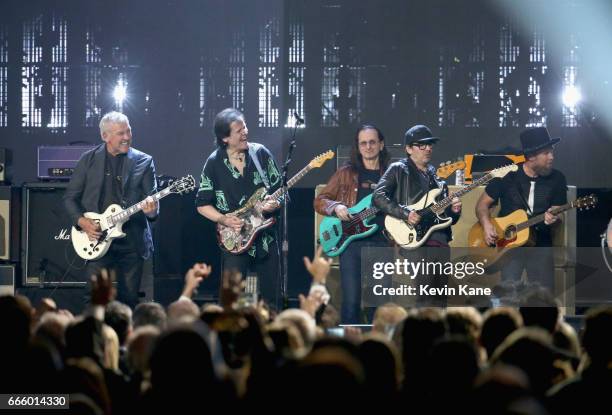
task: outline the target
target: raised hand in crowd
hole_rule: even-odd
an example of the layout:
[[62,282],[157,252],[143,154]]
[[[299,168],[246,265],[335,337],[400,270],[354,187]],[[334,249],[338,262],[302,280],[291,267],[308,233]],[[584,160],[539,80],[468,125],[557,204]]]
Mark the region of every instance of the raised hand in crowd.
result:
[[186,297],[191,298],[201,282],[211,274],[212,270],[211,266],[204,263],[195,263],[187,272],[185,275],[185,280],[184,287],[181,295]]
[[344,329],[344,338],[345,338],[350,341],[357,343],[361,341],[362,339],[362,332],[361,328],[352,326],[345,326]]
[[307,298],[301,294],[299,296],[300,305],[300,309],[306,311],[311,317],[315,318],[315,315],[320,306],[324,303],[324,293],[320,291],[315,291],[310,293]]
[[107,269],[103,268],[96,274],[91,276],[91,302],[93,306],[98,305],[105,306],[115,298],[116,291],[112,283],[115,279],[115,272],[111,270],[110,273]]
[[244,290],[245,283],[242,279],[242,275],[240,272],[233,270],[227,270],[223,272],[220,297],[221,306],[226,310],[230,310],[234,309],[242,291]]
[[307,257],[303,257],[304,264],[306,268],[311,275],[313,279],[313,283],[320,284],[325,284],[326,278],[330,271],[332,260],[331,258],[324,258],[320,255],[322,255],[323,249],[321,245],[318,248],[312,261]]

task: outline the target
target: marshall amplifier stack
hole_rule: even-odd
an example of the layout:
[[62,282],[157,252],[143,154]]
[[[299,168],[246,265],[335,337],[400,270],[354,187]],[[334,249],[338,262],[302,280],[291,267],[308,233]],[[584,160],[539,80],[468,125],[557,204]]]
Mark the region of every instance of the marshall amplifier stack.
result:
[[85,262],[75,254],[70,238],[71,224],[65,212],[62,198],[68,183],[25,183],[22,189],[22,255],[21,260],[22,280],[23,286],[84,286],[85,282],[82,271]]
[[38,178],[42,180],[69,180],[79,159],[83,153],[91,149],[96,146],[90,145],[75,145],[71,146],[38,146]]

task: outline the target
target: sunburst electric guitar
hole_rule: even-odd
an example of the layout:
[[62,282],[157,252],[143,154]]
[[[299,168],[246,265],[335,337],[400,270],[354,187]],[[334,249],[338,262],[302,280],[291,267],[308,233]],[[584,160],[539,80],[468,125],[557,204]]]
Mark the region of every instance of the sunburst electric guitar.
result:
[[[233,254],[240,254],[246,252],[250,247],[259,233],[264,230],[272,226],[275,222],[275,217],[265,217],[263,210],[263,202],[267,195],[266,187],[262,187],[253,193],[253,194],[243,206],[239,209],[227,214],[238,217],[243,220],[243,225],[239,233],[230,227],[228,227],[217,223],[217,237],[221,248]],[[312,159],[310,163],[290,179],[287,183],[287,189],[291,187],[307,174],[311,169],[321,167],[326,161],[332,159],[335,154],[330,150]],[[283,189],[281,188],[270,195],[273,199],[278,201],[282,195]]]

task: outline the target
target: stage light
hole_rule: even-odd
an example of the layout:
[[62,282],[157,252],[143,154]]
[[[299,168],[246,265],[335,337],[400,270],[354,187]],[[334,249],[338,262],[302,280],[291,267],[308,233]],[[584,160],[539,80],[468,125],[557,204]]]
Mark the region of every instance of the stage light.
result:
[[123,82],[123,80],[119,80],[117,84],[114,89],[113,94],[114,99],[117,106],[121,107],[123,103],[127,96],[127,90],[126,86]]
[[578,103],[582,99],[580,89],[573,85],[570,85],[565,87],[563,92],[562,99],[564,105],[569,108],[575,108]]

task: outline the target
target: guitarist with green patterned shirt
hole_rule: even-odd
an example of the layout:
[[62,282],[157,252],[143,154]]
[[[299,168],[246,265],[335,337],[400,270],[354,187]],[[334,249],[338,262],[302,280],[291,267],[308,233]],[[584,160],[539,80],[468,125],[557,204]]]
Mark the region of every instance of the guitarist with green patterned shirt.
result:
[[[230,227],[238,231],[244,226],[243,220],[230,214],[244,205],[255,191],[264,186],[269,187],[268,191],[269,195],[280,187],[281,181],[279,170],[270,151],[262,145],[248,142],[248,130],[243,114],[236,109],[227,108],[216,115],[214,122],[215,141],[217,148],[207,159],[202,170],[200,185],[196,198],[196,204],[198,213],[215,223]],[[279,254],[276,233],[276,226],[272,226],[259,234],[247,252],[236,254],[221,250],[223,270],[237,269],[245,278],[250,268],[258,274],[260,292],[264,300],[272,306],[278,305],[279,293]],[[263,212],[271,214],[279,208],[279,203],[267,195],[263,205]],[[258,159],[259,169],[253,159],[253,155]]]

